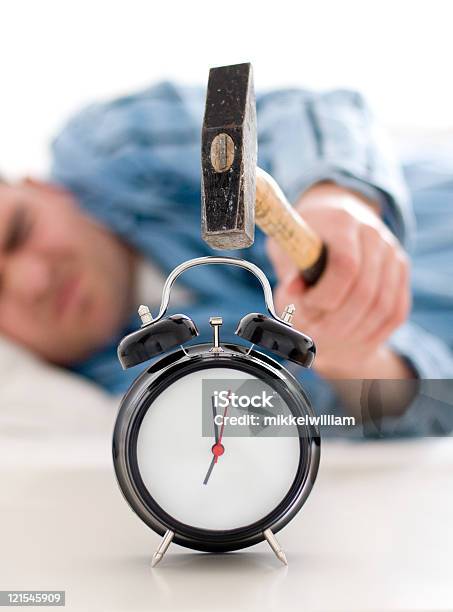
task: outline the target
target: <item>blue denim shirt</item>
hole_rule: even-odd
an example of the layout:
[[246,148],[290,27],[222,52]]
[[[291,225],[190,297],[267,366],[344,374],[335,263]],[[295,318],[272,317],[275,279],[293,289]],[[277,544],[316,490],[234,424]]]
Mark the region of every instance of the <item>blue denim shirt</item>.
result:
[[[188,259],[215,253],[200,239],[200,138],[205,91],[164,82],[139,93],[88,107],[70,121],[53,143],[52,179],[73,192],[82,207],[148,258],[166,275],[178,264]],[[291,202],[317,181],[329,179],[379,201],[386,222],[402,242],[413,246],[414,216],[406,184],[399,168],[382,139],[367,105],[358,93],[342,90],[323,93],[294,89],[265,93],[257,96],[258,140],[258,164],[273,175]],[[452,319],[453,293],[449,265],[452,253],[452,213],[449,218],[450,232],[442,219],[434,220],[431,212],[439,208],[438,197],[446,199],[453,190],[451,175],[438,188],[433,182],[417,183],[417,171],[408,167],[406,178],[412,190],[421,223],[414,259],[414,310],[410,321],[399,329],[389,340],[394,349],[410,362],[421,378],[453,377],[453,323]],[[231,267],[205,266],[185,273],[180,282],[191,289],[197,301],[179,310],[191,316],[206,334],[209,315],[220,313],[224,319],[223,337],[232,340],[235,325],[244,313],[264,310],[260,286],[245,272]],[[137,327],[138,321],[134,318],[118,337],[82,364],[74,364],[74,369],[114,392],[123,392],[142,368],[122,372],[116,357],[116,345],[120,336]],[[300,373],[320,412],[331,409],[333,399],[331,387],[313,372]],[[230,253],[255,263],[265,271],[272,285],[277,280],[265,252],[265,236],[257,229],[255,244],[249,249]],[[445,241],[443,255],[438,253],[440,229]]]

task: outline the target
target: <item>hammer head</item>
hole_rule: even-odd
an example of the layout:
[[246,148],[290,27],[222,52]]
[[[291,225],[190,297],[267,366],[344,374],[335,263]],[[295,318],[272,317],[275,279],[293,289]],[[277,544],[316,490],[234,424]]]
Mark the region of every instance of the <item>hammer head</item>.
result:
[[202,134],[202,238],[212,247],[218,249],[238,249],[250,246],[254,242],[257,139],[256,132],[256,107],[251,63],[245,63],[210,69]]

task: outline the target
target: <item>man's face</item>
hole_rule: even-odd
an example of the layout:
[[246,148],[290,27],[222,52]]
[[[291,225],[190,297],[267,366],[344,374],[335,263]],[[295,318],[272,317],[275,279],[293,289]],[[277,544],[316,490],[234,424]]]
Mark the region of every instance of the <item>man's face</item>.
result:
[[0,332],[24,345],[50,361],[67,364],[85,357],[105,342],[116,332],[128,316],[132,289],[132,255],[114,236],[80,211],[72,196],[59,188],[34,181],[26,181],[16,185],[0,184]]

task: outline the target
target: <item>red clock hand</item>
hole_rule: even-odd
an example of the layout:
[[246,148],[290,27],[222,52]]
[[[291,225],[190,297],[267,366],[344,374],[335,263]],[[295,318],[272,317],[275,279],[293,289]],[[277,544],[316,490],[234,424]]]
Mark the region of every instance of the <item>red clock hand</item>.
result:
[[[224,447],[221,443],[223,436],[225,424],[225,418],[227,414],[228,406],[230,404],[227,404],[224,411],[223,416],[222,423],[220,431],[218,438],[212,448],[213,457],[207,473],[203,482],[204,485],[206,485],[212,472],[213,467],[218,460],[218,457],[222,455],[225,451]],[[231,398],[231,389],[229,392],[229,398]]]
[[[214,455],[215,459],[214,463],[217,463],[218,457],[224,453],[224,446],[221,444],[223,436],[225,425],[225,417],[226,417],[229,404],[227,404],[224,411],[223,416],[222,423],[218,440],[216,444],[212,447],[212,451]],[[231,389],[229,392],[229,400],[231,397]]]

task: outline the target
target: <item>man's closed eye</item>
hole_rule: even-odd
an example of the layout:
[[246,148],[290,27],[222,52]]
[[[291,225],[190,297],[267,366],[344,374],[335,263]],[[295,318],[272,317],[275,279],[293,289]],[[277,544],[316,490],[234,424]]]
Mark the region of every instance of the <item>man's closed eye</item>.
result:
[[3,242],[2,251],[5,254],[9,254],[17,249],[25,243],[30,234],[33,225],[26,207],[19,204],[14,211],[9,221]]

